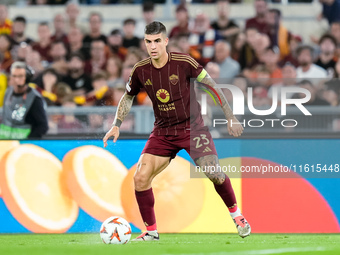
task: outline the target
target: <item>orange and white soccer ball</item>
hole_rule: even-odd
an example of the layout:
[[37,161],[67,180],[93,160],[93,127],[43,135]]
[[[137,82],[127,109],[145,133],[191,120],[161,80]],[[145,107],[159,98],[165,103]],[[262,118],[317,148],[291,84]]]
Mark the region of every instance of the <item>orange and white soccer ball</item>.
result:
[[102,240],[105,244],[124,244],[128,243],[131,237],[131,229],[130,225],[124,218],[116,216],[112,216],[105,220],[102,224],[100,230],[100,236]]

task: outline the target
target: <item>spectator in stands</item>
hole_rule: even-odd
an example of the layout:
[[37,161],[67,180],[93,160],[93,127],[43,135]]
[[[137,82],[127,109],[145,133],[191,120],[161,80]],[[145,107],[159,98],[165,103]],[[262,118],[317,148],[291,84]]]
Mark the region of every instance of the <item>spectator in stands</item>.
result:
[[133,65],[126,65],[124,66],[123,64],[122,73],[121,79],[123,80],[124,84],[126,84],[129,80],[130,75],[133,68]]
[[47,68],[32,82],[37,85],[34,87],[44,98],[48,106],[52,106],[56,105],[57,101],[57,95],[56,95],[54,90],[56,85],[59,81],[59,76],[55,70],[51,68]]
[[268,69],[266,69],[266,67],[262,65],[258,65],[254,70],[256,74],[256,81],[253,85],[252,103],[254,107],[258,107],[267,106],[271,105],[271,100],[268,96],[268,90],[267,90],[270,80],[270,73]]
[[220,40],[215,43],[215,50],[214,59],[219,66],[220,68],[220,74],[219,78],[230,79],[234,78],[234,77],[240,73],[240,66],[238,62],[234,60],[230,57],[230,52],[231,48],[229,43],[224,40]]
[[[247,99],[247,95],[248,81],[246,77],[240,74],[241,75],[237,75],[233,80],[231,84],[237,87],[241,90],[243,95],[244,95],[245,102],[243,103],[246,103]],[[222,89],[230,105],[233,101],[233,96],[230,90],[228,89]]]
[[232,38],[231,43],[231,56],[234,60],[238,61],[240,56],[240,53],[242,48],[246,42],[246,37],[244,33],[241,32]]
[[278,9],[271,9],[267,12],[266,16],[266,20],[268,27],[268,32],[267,32],[269,36],[271,41],[271,45],[276,46],[278,46],[280,50],[280,58],[283,59],[287,56],[288,56],[290,52],[289,43],[290,33],[283,25],[281,21],[281,11]]
[[280,51],[278,47],[276,46],[270,46],[265,49],[264,54],[263,54],[261,59],[267,69],[269,70],[270,74],[270,78],[272,79],[271,84],[276,83],[281,80],[282,76],[283,77],[281,68],[279,68],[278,64],[280,56]]
[[154,21],[155,15],[154,7],[155,7],[153,2],[151,1],[146,1],[144,2],[143,3],[142,8],[143,14],[142,12],[143,19],[140,19],[136,24],[135,28],[134,35],[139,38],[144,38],[144,32],[145,26],[149,24]]
[[62,75],[66,75],[68,70],[66,58],[67,54],[67,51],[65,46],[63,42],[61,41],[54,41],[53,43],[52,41],[50,55],[52,60],[51,65],[57,72],[58,74]]
[[260,86],[266,88],[266,90],[272,85],[271,82],[270,74],[271,74],[269,69],[263,64],[258,64],[258,65],[251,69],[249,73],[246,73],[247,76],[246,77],[251,81],[253,86],[255,87]]
[[[113,29],[108,37],[108,45],[109,49],[112,54],[112,55],[117,56],[122,60],[124,60],[127,52],[127,49],[123,47],[123,39],[122,32],[118,29]],[[144,40],[142,40],[143,42],[144,44]]]
[[336,55],[337,58],[340,58],[340,22],[333,22],[331,25],[330,31],[332,36],[336,39],[337,44]]
[[28,44],[24,43],[20,43],[17,48],[16,55],[16,59],[17,61],[26,62],[26,57],[32,50],[32,46]]
[[122,63],[121,59],[117,56],[112,56],[114,57],[110,57],[107,61],[106,67],[107,79],[108,86],[112,88],[116,86],[119,83],[123,83],[123,82],[120,77],[121,77],[122,69]]
[[[56,122],[57,124],[57,130],[62,130],[67,133],[78,132],[83,129],[87,125],[83,122],[72,113],[67,113],[69,114],[63,114],[59,116]],[[69,88],[67,84],[63,83],[58,83],[57,86],[57,91],[61,94],[66,94],[61,98],[60,105],[64,108],[76,108],[77,106],[73,99],[73,95],[67,93],[69,93]]]
[[[289,63],[286,63],[284,67],[282,69],[282,73],[283,79],[279,79],[281,80],[275,82],[275,80],[274,79],[274,84],[269,88],[268,93],[268,97],[272,99],[273,97],[273,88],[277,88],[278,90],[278,102],[280,105],[281,97],[281,88],[283,87],[296,86],[297,82],[297,75],[295,66]],[[287,98],[291,98],[293,95],[290,93],[289,93],[285,95]]]
[[340,21],[336,22],[333,22],[331,25],[330,31],[332,36],[336,39],[338,45],[340,42]]
[[238,62],[240,63],[241,69],[242,70],[253,67],[259,62],[255,52],[254,47],[256,44],[256,40],[259,35],[257,34],[259,34],[257,29],[253,27],[249,27],[248,29],[247,27],[245,32],[246,38],[246,42],[241,49]]
[[109,87],[107,83],[107,76],[105,72],[100,72],[94,75],[93,74],[92,82],[93,90],[89,92],[84,95],[77,96],[73,99],[78,105],[91,106],[99,106],[112,105],[113,103],[113,92],[112,88]]
[[[83,40],[83,46],[85,49],[85,51],[90,51],[92,41],[96,40],[100,40],[104,42],[104,44],[107,44],[107,37],[103,34],[102,33],[102,17],[100,13],[96,12],[92,12],[89,16],[90,32],[90,33],[85,36]],[[84,56],[86,57],[84,58],[89,59],[90,57],[90,55],[88,54]]]
[[91,57],[85,63],[84,70],[86,74],[91,75],[92,75],[105,70],[106,62],[105,49],[105,45],[103,41],[101,40],[93,40],[91,43],[91,48],[90,53]]
[[112,106],[113,104],[113,90],[112,88],[108,86],[107,80],[107,76],[105,72],[100,72],[93,76],[93,80],[92,84],[93,86],[93,90],[92,92],[95,97],[95,101],[94,99],[93,104],[95,106]]
[[88,30],[82,23],[78,21],[79,13],[80,13],[79,6],[75,3],[70,1],[70,2],[67,3],[66,8],[66,15],[67,19],[65,25],[65,29],[66,33],[69,33],[72,27],[73,28],[80,28],[80,29],[83,34],[87,33]]
[[219,64],[215,62],[208,62],[206,66],[205,65],[205,70],[209,73],[210,77],[216,81],[214,82],[218,82],[218,80],[220,77],[221,70]]
[[56,105],[58,106],[62,106],[63,102],[68,98],[71,98],[73,102],[74,95],[73,97],[73,93],[71,87],[67,84],[63,82],[57,82],[59,83],[55,84],[53,91],[57,97]]
[[280,60],[279,65],[281,67],[283,67],[288,61],[296,67],[298,67],[298,63],[296,53],[298,47],[300,46],[302,42],[302,38],[300,36],[296,35],[290,34],[289,43],[290,53],[282,59]]
[[27,44],[32,44],[33,42],[33,40],[25,35],[26,25],[26,19],[22,16],[16,16],[13,21],[12,34],[11,36],[13,40],[14,44],[14,45],[18,45],[23,42]]
[[340,58],[338,58],[338,59],[335,66],[335,72],[334,77],[336,78],[340,78]]
[[125,92],[125,88],[126,90],[124,83],[120,83],[114,88],[113,89],[113,104],[114,106],[118,106],[118,104],[121,98]]
[[177,22],[175,26],[171,29],[169,34],[169,38],[171,38],[175,37],[180,34],[190,34],[191,30],[191,26],[188,11],[185,5],[183,4],[181,4],[177,6],[176,11],[176,20]]
[[6,34],[0,34],[0,72],[4,72],[9,73],[10,69],[11,66],[14,61],[11,54],[12,45],[10,36]]
[[332,77],[334,76],[336,61],[334,60],[335,56],[336,44],[337,46],[336,41],[334,37],[330,35],[326,34],[321,37],[319,41],[320,51],[319,56],[315,64],[321,67],[327,71],[328,75],[328,77]]
[[140,44],[139,48],[142,56],[142,59],[145,59],[149,57],[147,50],[146,44],[145,43],[144,38],[142,39],[140,39]]
[[130,18],[123,20],[123,44],[122,42],[123,47],[127,48],[132,47],[138,47],[140,46],[140,42],[139,38],[134,35],[135,28],[136,22],[134,19]]
[[12,22],[8,17],[8,10],[6,5],[2,4],[0,6],[0,34],[5,34],[10,35],[12,32]]
[[323,99],[324,99],[332,106],[339,106],[340,102],[340,83],[338,79],[333,79],[331,80],[326,82],[325,85],[325,89],[323,92]]
[[56,14],[53,20],[54,30],[54,35],[52,35],[51,39],[52,43],[54,41],[59,41],[63,42],[66,47],[67,47],[69,43],[68,40],[65,28],[65,19],[63,15],[64,14]]
[[245,30],[251,27],[256,28],[258,32],[262,33],[266,33],[268,28],[267,26],[266,19],[266,14],[268,10],[267,1],[265,0],[255,0],[254,3],[255,10],[256,14],[255,17],[246,20]]
[[326,70],[318,66],[313,63],[313,58],[314,50],[311,46],[305,45],[301,46],[297,49],[297,55],[299,66],[297,69],[297,78],[326,78],[327,74]]
[[167,52],[181,52],[181,50],[176,40],[173,40],[169,41],[169,42],[166,48],[167,50]]
[[217,31],[218,31],[221,36],[226,40],[230,42],[232,38],[236,36],[240,31],[239,27],[233,20],[229,19],[230,6],[229,5],[229,0],[218,0],[216,6],[218,14],[218,19],[211,23],[211,27]]
[[220,39],[222,39],[220,35],[210,26],[210,21],[208,16],[204,13],[198,13],[195,18],[194,28],[190,35],[189,40],[191,48],[200,52],[201,56],[200,63],[204,65],[209,62],[213,58],[214,54],[214,43]]
[[85,55],[85,50],[83,47],[83,34],[80,28],[76,27],[72,27],[69,32],[67,36],[68,36],[68,40],[69,44],[68,45],[69,55],[73,53],[78,52],[82,54],[83,55]]
[[201,57],[201,55],[199,51],[191,47],[190,48],[189,38],[189,34],[178,34],[174,39],[176,42],[179,48],[181,53],[189,54],[189,55],[195,59],[195,60],[200,61]]
[[123,63],[124,66],[133,66],[138,62],[142,60],[142,53],[140,49],[135,47],[130,47],[128,50],[125,60]]
[[33,50],[34,50],[40,53],[41,59],[50,62],[51,60],[50,52],[51,46],[51,32],[47,22],[41,22],[38,26],[38,34],[39,40],[32,45]]
[[[308,102],[307,102],[303,104],[310,105],[330,105],[328,102],[318,96],[317,89],[310,80],[303,80],[298,83],[298,84],[301,88],[305,88],[306,89],[310,92],[311,98]],[[293,95],[293,98],[304,98],[307,96],[303,93],[298,93]]]
[[92,90],[93,89],[92,85],[92,81],[90,77],[86,74],[84,72],[84,59],[82,55],[78,53],[73,53],[70,57],[68,64],[68,69],[69,71],[67,76],[63,78],[63,82],[64,82],[70,86],[73,92],[77,95],[82,95]]
[[330,24],[334,22],[340,22],[340,0],[320,0],[320,2],[322,5],[322,12],[319,16],[320,21],[323,18],[327,19],[328,23]]
[[34,78],[40,74],[44,69],[47,65],[45,67],[42,63],[42,60],[40,55],[39,52],[32,50],[27,50],[25,62],[35,71],[34,77],[33,75]]

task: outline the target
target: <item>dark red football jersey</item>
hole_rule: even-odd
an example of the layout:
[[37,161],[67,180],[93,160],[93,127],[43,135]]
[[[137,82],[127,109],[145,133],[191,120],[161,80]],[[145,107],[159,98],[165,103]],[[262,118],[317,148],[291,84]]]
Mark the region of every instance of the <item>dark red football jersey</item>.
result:
[[161,68],[154,68],[150,57],[137,63],[132,70],[129,82],[127,83],[126,90],[127,94],[132,95],[137,95],[141,88],[144,88],[151,100],[152,100],[155,118],[154,128],[153,132],[157,135],[177,135],[186,132],[192,128],[205,126],[200,112],[201,109],[196,97],[193,84],[190,84],[190,79],[195,78],[200,82],[204,77],[206,72],[200,64],[187,54],[177,53],[168,53],[168,62]]

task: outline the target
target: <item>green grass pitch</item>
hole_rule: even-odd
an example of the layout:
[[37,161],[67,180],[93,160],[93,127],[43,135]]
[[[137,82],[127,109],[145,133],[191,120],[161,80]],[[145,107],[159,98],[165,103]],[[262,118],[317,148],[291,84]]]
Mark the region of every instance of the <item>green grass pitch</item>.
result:
[[[125,245],[106,245],[102,243],[98,234],[32,234],[22,235],[14,234],[12,235],[0,235],[0,254],[13,255],[27,254],[38,255],[45,254],[52,255],[57,254],[70,255],[96,255],[107,254],[114,255],[118,254],[127,255],[156,255],[160,254],[167,255],[173,254],[194,255],[256,255],[279,254],[302,254],[307,255],[314,254],[331,255],[340,254],[340,234],[253,234],[249,237],[242,239],[236,234],[161,234],[159,242],[146,243],[146,242],[139,243],[131,242]],[[135,233],[132,238],[137,236]]]

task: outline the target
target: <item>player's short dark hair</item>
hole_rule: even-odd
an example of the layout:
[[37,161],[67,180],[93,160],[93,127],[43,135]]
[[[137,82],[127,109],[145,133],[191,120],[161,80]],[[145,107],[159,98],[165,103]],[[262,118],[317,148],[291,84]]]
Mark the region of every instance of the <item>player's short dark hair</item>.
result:
[[145,34],[151,35],[163,33],[166,34],[166,28],[162,23],[158,21],[153,21],[155,22],[152,22],[145,27]]
[[323,43],[323,41],[328,39],[329,40],[335,45],[336,48],[337,46],[337,42],[335,38],[335,37],[330,34],[324,34],[319,40],[319,45]]
[[143,12],[150,12],[154,11],[154,3],[150,1],[147,1],[143,3]]
[[128,24],[132,24],[135,25],[136,23],[136,21],[132,18],[128,18],[124,20],[123,23],[124,26]]
[[26,24],[27,22],[25,18],[26,17],[20,16],[18,16],[14,18],[13,22],[20,22]]

